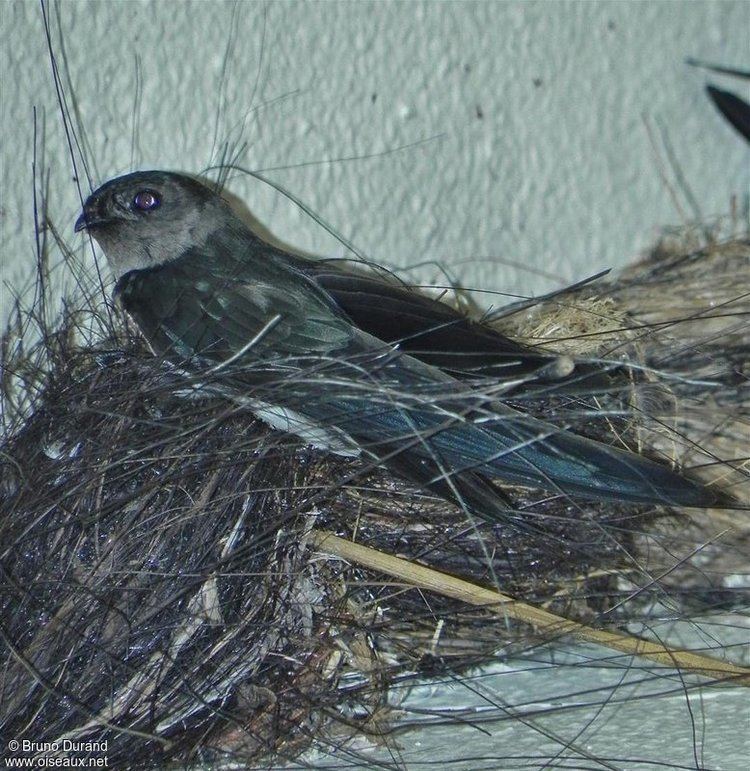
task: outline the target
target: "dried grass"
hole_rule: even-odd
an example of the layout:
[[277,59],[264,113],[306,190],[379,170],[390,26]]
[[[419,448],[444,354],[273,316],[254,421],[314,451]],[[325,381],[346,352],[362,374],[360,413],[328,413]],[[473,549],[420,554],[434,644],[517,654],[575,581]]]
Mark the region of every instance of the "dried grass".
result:
[[[44,259],[40,261],[39,287],[33,308],[17,312],[3,340],[3,433],[0,448],[0,561],[2,662],[0,724],[5,735],[37,741],[107,741],[110,768],[239,760],[247,764],[295,757],[312,743],[347,753],[346,737],[364,734],[386,743],[394,726],[393,693],[423,675],[461,672],[570,633],[631,653],[648,651],[643,642],[617,631],[627,620],[644,619],[665,595],[680,612],[738,607],[745,598],[724,579],[746,569],[750,540],[746,511],[670,512],[643,507],[574,502],[528,490],[512,490],[516,515],[496,525],[468,521],[462,512],[364,463],[319,452],[271,431],[236,403],[218,397],[184,398],[182,378],[155,361],[138,335],[116,314],[72,303],[54,324],[47,323]],[[750,406],[747,363],[750,346],[750,243],[736,240],[693,251],[659,253],[611,283],[583,287],[502,320],[520,336],[564,353],[629,364],[628,387],[572,397],[541,390],[520,398],[526,410],[578,420],[579,429],[696,467],[703,478],[750,504],[747,464]],[[747,669],[657,647],[647,666],[677,667],[683,676],[747,683]],[[83,315],[104,330],[93,340],[80,332]],[[403,559],[390,562],[361,546]]]

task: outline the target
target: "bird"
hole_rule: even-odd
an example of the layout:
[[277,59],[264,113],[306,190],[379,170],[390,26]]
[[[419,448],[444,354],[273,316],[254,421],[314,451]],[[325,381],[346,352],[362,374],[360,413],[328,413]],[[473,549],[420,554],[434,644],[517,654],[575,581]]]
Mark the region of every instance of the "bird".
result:
[[[181,372],[197,378],[209,389],[239,400],[274,427],[302,437],[307,443],[346,455],[360,455],[489,523],[507,518],[511,502],[502,485],[530,487],[574,499],[653,505],[704,507],[718,504],[719,494],[654,460],[583,436],[523,412],[507,398],[530,381],[565,383],[567,372],[554,372],[561,358],[532,350],[449,306],[382,275],[362,272],[291,253],[258,237],[214,187],[188,174],[154,170],[133,172],[106,182],[88,196],[74,230],[88,232],[100,245],[115,279],[114,297],[137,326],[154,353]],[[579,377],[566,378],[573,384],[592,375],[584,370]]]

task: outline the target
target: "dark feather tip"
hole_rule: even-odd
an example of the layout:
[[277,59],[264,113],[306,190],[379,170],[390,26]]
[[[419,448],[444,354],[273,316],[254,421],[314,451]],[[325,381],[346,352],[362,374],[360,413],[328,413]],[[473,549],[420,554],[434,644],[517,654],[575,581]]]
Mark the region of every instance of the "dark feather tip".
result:
[[734,94],[717,88],[711,85],[706,85],[706,91],[709,97],[722,115],[746,141],[750,143],[750,105]]

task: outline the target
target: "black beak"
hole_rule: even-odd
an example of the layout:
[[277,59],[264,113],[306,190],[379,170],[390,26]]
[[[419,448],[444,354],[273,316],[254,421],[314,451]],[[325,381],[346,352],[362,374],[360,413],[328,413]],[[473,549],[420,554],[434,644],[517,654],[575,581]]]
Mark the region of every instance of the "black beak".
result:
[[90,230],[98,226],[107,224],[110,220],[90,208],[84,207],[83,211],[76,221],[74,228],[75,232],[79,232],[83,230]]

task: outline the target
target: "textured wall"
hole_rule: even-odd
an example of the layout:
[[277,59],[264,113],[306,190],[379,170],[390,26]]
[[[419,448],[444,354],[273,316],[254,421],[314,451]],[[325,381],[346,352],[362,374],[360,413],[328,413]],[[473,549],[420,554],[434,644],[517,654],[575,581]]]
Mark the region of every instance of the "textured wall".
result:
[[[199,171],[217,160],[221,144],[247,145],[241,161],[253,170],[286,167],[268,174],[297,195],[374,260],[400,266],[420,264],[424,281],[442,282],[438,261],[466,285],[504,292],[534,293],[630,260],[651,242],[658,228],[694,216],[664,149],[669,146],[704,218],[727,213],[732,195],[747,196],[750,174],[748,150],[714,112],[701,91],[706,76],[685,66],[684,57],[693,56],[736,66],[748,65],[749,2],[268,3],[132,2],[64,2],[53,35],[71,109],[75,105],[95,184],[130,169],[155,167]],[[0,110],[2,281],[19,288],[33,267],[32,156],[32,105],[36,105],[46,153],[40,165],[50,171],[50,213],[69,244],[83,247],[71,231],[79,206],[52,82],[39,6],[34,0],[0,2],[2,100]],[[237,178],[228,185],[278,238],[320,254],[341,254],[343,248],[305,215],[257,181]],[[741,768],[742,707],[731,696],[703,705],[700,715],[713,722],[704,736],[715,757],[729,758],[723,768]],[[642,714],[630,723],[595,721],[601,745],[628,758],[637,753],[627,733],[643,730]],[[677,688],[672,743],[681,762],[692,763],[693,737],[684,694]],[[320,161],[387,152],[383,155],[324,164]],[[575,724],[560,731],[575,737],[581,713],[574,712]],[[11,296],[0,286],[0,312]],[[677,207],[663,175],[674,189],[685,215]],[[532,733],[524,751],[531,752],[537,737]],[[401,146],[439,137],[399,152]]]
[[[241,161],[253,169],[298,165],[272,174],[372,258],[401,266],[439,260],[467,285],[502,291],[535,292],[627,261],[650,243],[658,227],[683,221],[661,174],[676,187],[676,176],[666,160],[665,135],[704,217],[727,213],[732,195],[746,193],[750,174],[747,149],[711,109],[701,90],[706,77],[683,64],[687,55],[739,66],[746,62],[750,8],[746,2],[582,3],[552,2],[464,3],[300,3],[136,2],[64,2],[59,9],[62,71],[70,77],[96,183],[132,168],[160,167],[197,172],[217,159],[220,143],[248,144]],[[31,190],[32,104],[43,118],[52,216],[73,245],[72,226],[79,206],[56,104],[38,3],[30,1],[1,3],[3,38],[14,43],[2,47],[2,255],[4,279],[17,285],[33,260]],[[343,249],[306,217],[255,180],[237,179],[230,186],[277,237],[318,253],[337,254]],[[296,164],[390,151],[371,159],[302,166]],[[439,281],[438,269],[423,267],[422,278]],[[438,135],[420,146],[395,152],[396,148]],[[687,217],[694,214],[677,191]],[[652,125],[654,148],[644,121]]]

